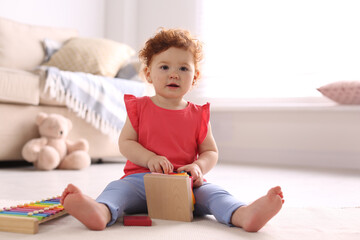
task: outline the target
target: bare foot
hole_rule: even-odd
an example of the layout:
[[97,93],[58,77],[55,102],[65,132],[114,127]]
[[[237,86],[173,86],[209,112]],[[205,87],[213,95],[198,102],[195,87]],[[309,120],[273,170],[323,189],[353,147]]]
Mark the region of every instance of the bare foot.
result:
[[266,195],[258,199],[249,205],[238,208],[233,214],[231,221],[234,226],[240,227],[249,232],[256,232],[260,230],[269,220],[279,212],[284,202],[283,198],[283,194],[280,187],[278,185],[277,187],[271,188]]
[[61,203],[64,207],[64,208],[68,213],[76,218],[88,228],[92,230],[101,230],[105,229],[107,224],[111,218],[111,214],[109,210],[106,205],[97,202],[93,199],[83,194],[80,189],[73,185],[69,184],[62,194],[61,199]]

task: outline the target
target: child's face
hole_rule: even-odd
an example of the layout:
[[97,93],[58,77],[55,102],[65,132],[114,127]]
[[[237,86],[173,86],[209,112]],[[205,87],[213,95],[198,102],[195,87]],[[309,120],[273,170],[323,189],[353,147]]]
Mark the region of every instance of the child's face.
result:
[[193,55],[190,51],[184,50],[179,48],[171,47],[165,51],[153,56],[149,67],[145,68],[145,74],[148,81],[153,84],[156,94],[168,99],[181,98],[190,90],[193,82],[193,80],[197,78],[199,74],[195,70]]

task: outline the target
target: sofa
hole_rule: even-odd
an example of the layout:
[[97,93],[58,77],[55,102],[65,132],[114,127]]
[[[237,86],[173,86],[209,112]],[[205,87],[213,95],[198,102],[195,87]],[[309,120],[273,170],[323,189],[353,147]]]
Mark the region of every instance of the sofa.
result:
[[[89,154],[93,160],[101,159],[108,160],[123,160],[119,152],[116,138],[101,131],[92,124],[67,106],[63,100],[56,99],[44,90],[47,72],[39,66],[45,65],[56,66],[51,64],[52,57],[44,46],[44,39],[49,39],[56,42],[63,49],[70,40],[79,38],[77,30],[42,26],[37,26],[21,23],[0,17],[0,161],[22,160],[21,151],[25,143],[31,139],[40,137],[35,122],[35,117],[40,112],[61,114],[72,121],[73,127],[68,138],[74,140],[81,138],[87,139],[89,143]],[[86,67],[90,70],[87,74],[103,75],[107,77],[115,77],[136,53],[128,46],[122,45],[122,51],[126,53],[124,57],[116,56],[117,63],[111,63],[112,70],[105,73],[99,72],[90,72],[95,68],[93,64]],[[74,57],[70,57],[72,61],[68,67],[72,67],[82,61]],[[90,57],[86,56],[83,62],[90,63]],[[113,56],[115,51],[111,49],[110,55],[105,57]],[[75,72],[80,69],[64,69]]]

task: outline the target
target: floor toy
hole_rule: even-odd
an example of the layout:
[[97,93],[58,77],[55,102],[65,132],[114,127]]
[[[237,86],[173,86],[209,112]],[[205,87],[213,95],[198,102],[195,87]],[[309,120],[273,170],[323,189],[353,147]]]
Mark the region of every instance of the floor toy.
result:
[[153,173],[144,175],[144,180],[147,203],[149,218],[181,221],[190,222],[193,218],[194,201],[192,190],[192,180],[188,174],[163,174]]
[[123,218],[123,222],[124,226],[152,226],[152,221],[150,217],[148,216],[124,216]]
[[0,209],[0,231],[34,234],[38,232],[39,228],[39,224],[46,222],[67,214],[63,207],[60,203],[60,196],[44,200],[22,204],[17,206],[7,207]]

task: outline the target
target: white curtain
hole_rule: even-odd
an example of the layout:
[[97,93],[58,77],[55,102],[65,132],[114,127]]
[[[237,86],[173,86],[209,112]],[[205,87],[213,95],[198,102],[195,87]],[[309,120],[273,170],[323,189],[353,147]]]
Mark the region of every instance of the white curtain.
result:
[[197,97],[216,98],[298,98],[317,97],[321,95],[315,89],[324,84],[340,80],[360,80],[360,1],[353,0],[202,0],[200,5],[200,25],[201,39],[205,45],[205,58],[203,66],[203,79],[199,86],[194,92]]

